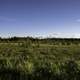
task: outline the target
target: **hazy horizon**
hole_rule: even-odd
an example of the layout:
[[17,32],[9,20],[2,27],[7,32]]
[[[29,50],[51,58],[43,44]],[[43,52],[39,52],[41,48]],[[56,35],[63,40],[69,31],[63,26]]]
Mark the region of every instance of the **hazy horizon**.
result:
[[60,37],[73,37],[71,38],[75,37],[80,38],[80,0],[0,0],[0,37],[23,36],[23,37],[26,36],[42,36],[47,37],[45,36]]

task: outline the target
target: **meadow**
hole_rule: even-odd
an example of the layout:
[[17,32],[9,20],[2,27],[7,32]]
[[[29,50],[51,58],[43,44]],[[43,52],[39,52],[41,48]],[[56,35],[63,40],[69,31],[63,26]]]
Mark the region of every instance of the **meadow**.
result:
[[5,39],[0,38],[0,80],[80,80],[80,39],[66,38],[47,38],[43,39],[28,37],[14,37],[12,38],[3,38]]

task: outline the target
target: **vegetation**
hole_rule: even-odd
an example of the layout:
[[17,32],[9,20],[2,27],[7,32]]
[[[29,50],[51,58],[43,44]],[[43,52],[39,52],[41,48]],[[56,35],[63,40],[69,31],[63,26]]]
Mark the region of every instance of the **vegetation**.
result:
[[0,80],[80,80],[80,39],[69,39],[51,38],[41,39],[29,37],[22,37],[24,38],[18,37],[12,37],[14,38],[10,38],[4,39],[0,38]]

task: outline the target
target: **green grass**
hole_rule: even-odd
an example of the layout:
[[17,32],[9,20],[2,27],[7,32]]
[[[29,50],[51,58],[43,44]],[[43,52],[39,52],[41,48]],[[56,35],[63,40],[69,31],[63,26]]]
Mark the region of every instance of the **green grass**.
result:
[[[23,37],[23,40],[18,40],[20,41],[15,40],[11,41],[0,41],[0,80],[80,80],[80,44],[78,39],[78,43],[76,39],[74,42],[70,42],[72,40],[71,39],[66,41],[60,40],[59,42],[58,39],[54,41],[54,39],[52,40],[48,39],[48,42],[47,39],[42,40],[38,39],[40,40],[34,39],[36,40],[26,39],[25,41]],[[71,43],[70,44],[66,44],[69,42]],[[74,43],[77,42],[77,44]],[[63,43],[64,41],[64,45]]]

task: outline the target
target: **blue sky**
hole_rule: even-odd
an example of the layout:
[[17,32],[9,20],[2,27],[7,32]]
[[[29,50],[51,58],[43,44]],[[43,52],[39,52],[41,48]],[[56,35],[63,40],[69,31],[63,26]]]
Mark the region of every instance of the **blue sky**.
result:
[[80,34],[80,0],[0,0],[0,36],[4,37],[15,36],[24,36],[39,35],[46,36],[51,34],[51,35],[55,34],[60,35],[60,34],[64,34],[64,36],[68,34],[68,36],[71,36],[76,35],[76,36]]

